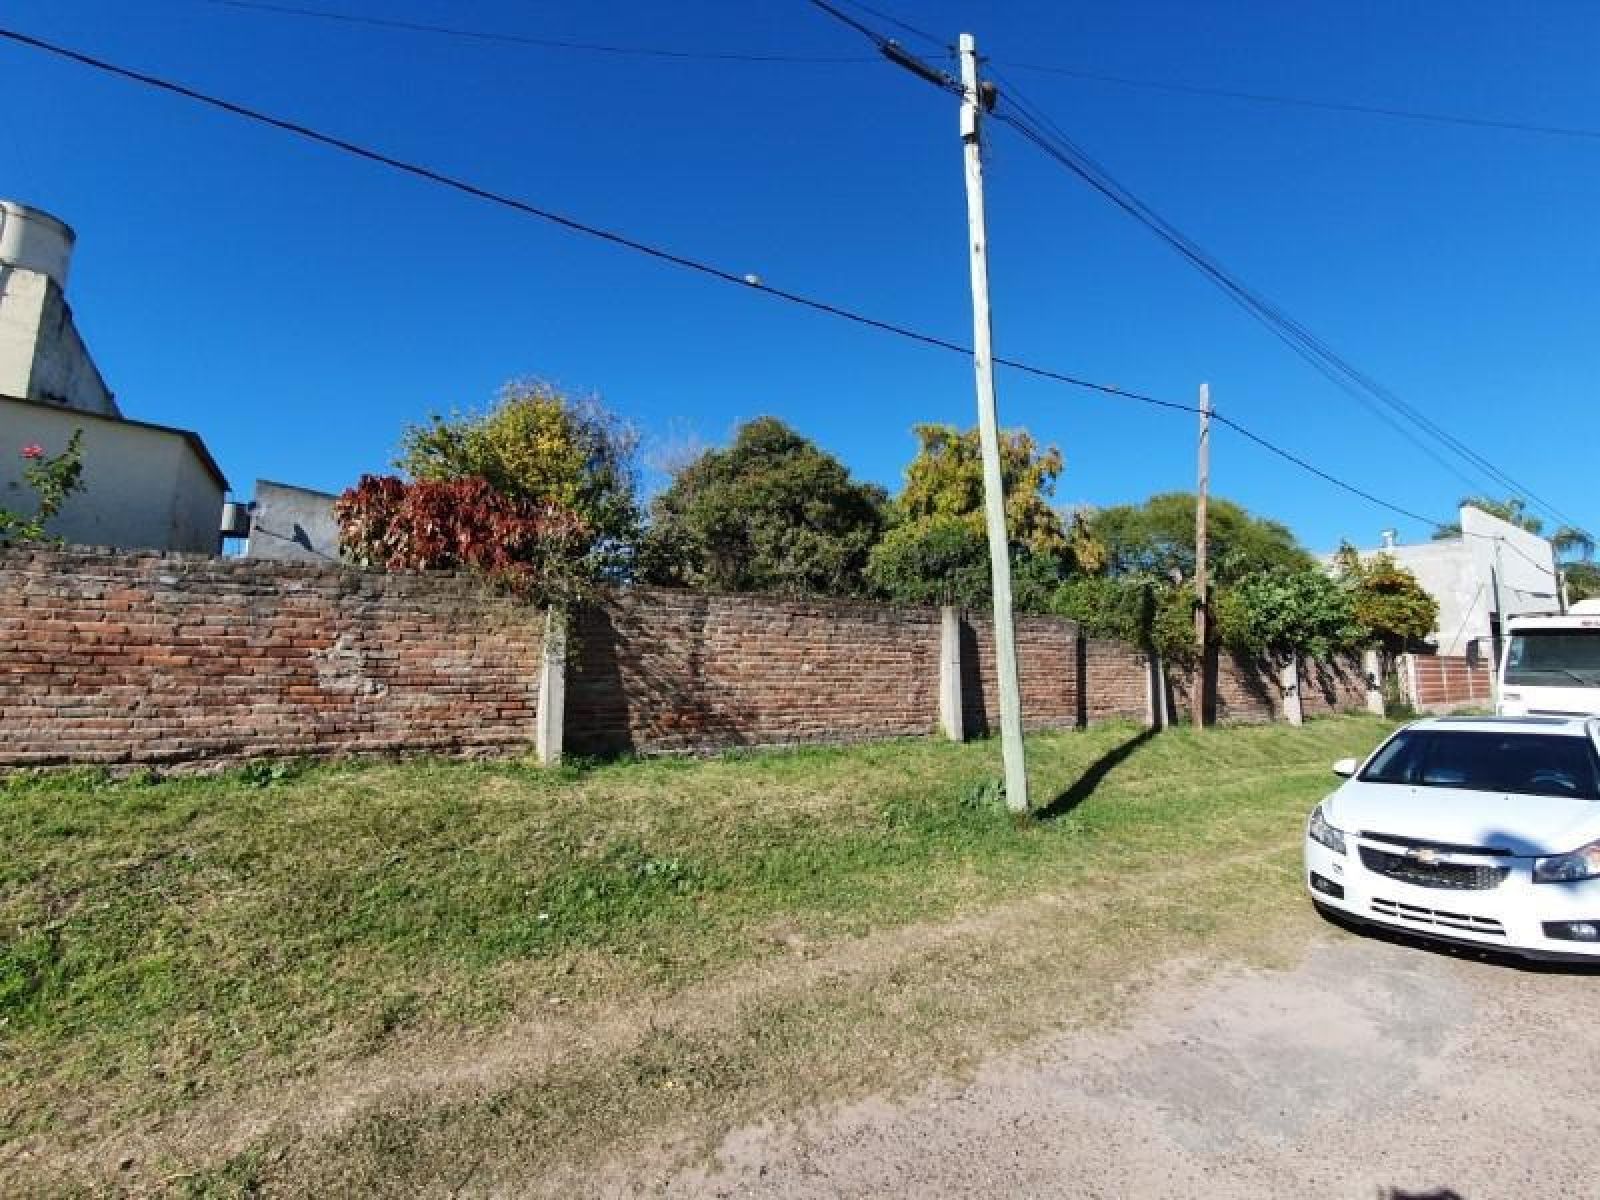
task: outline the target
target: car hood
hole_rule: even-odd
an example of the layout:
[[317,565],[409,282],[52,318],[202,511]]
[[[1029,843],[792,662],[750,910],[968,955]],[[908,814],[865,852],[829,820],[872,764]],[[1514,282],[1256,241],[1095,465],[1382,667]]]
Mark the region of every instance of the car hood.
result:
[[1518,856],[1566,853],[1600,837],[1600,801],[1477,791],[1450,788],[1366,783],[1351,779],[1324,802],[1324,816],[1332,826],[1352,833],[1369,832],[1464,846],[1493,846],[1508,849]]

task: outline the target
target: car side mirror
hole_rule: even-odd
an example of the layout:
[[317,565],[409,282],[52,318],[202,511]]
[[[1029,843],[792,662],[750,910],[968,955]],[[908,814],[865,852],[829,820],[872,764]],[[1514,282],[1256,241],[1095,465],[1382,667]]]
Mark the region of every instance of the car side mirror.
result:
[[1359,766],[1359,761],[1355,758],[1343,758],[1333,763],[1332,768],[1334,774],[1344,778],[1349,778],[1354,776]]

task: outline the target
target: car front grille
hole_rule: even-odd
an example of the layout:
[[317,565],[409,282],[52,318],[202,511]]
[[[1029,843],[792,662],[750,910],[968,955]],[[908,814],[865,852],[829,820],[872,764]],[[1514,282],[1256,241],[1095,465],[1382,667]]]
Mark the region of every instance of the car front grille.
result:
[[1509,868],[1483,865],[1437,862],[1427,863],[1405,854],[1395,854],[1368,846],[1360,846],[1362,864],[1370,871],[1414,886],[1456,890],[1487,890],[1498,886],[1507,876]]
[[1428,908],[1375,897],[1370,902],[1373,913],[1421,926],[1428,926],[1440,929],[1468,932],[1503,938],[1506,934],[1503,924],[1497,919]]

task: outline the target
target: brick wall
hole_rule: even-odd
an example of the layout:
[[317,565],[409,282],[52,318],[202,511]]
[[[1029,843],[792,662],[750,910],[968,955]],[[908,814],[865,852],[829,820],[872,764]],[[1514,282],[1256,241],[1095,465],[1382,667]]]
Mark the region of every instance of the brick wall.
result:
[[[418,751],[465,754],[528,751],[535,737],[542,614],[450,573],[388,575],[334,566],[76,550],[0,550],[0,766],[67,763],[223,763],[256,757]],[[575,620],[567,670],[565,746],[574,752],[654,752],[927,735],[937,728],[941,625],[938,610],[636,588],[612,593]],[[1016,622],[1025,720],[1029,729],[1064,728],[1111,718],[1146,719],[1148,663],[1132,646],[1080,637],[1073,622],[1027,615]],[[971,614],[961,629],[963,710],[968,733],[992,732],[999,725],[988,619]],[[1224,657],[1219,674],[1218,715],[1222,720],[1271,720],[1283,709],[1275,682],[1255,665]],[[1360,706],[1359,675],[1340,668],[1311,668],[1303,688],[1307,713]],[[1173,672],[1174,702],[1182,705],[1188,679]]]
[[[1227,651],[1219,651],[1216,664],[1215,720],[1224,723],[1264,723],[1283,719],[1285,709],[1283,691],[1276,672],[1271,666]],[[1311,717],[1362,709],[1366,701],[1366,681],[1358,659],[1342,659],[1329,662],[1302,660],[1300,674],[1301,714]],[[1191,667],[1168,665],[1168,676],[1174,713],[1188,714],[1194,673]]]
[[[1070,728],[1085,723],[1117,718],[1145,721],[1148,707],[1148,661],[1142,653],[1122,643],[1091,638],[1079,639],[1077,625],[1063,618],[1019,614],[1015,621],[1024,725],[1027,729]],[[998,731],[998,695],[993,653],[992,621],[981,615],[965,614],[962,633],[963,703],[964,728],[970,735]]]
[[568,671],[564,745],[579,752],[662,751],[743,745],[838,741],[931,733],[936,728],[940,627],[939,612],[840,602],[633,588],[614,594],[578,619]]
[[265,756],[420,751],[467,753],[524,746],[533,734],[541,627],[535,615],[490,595],[474,580],[445,574],[419,576],[199,557],[0,550],[0,764],[221,762]]

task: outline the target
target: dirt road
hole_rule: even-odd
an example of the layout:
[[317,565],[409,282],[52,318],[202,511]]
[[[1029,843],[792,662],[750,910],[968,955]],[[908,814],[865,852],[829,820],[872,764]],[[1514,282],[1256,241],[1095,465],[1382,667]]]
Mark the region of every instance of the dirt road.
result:
[[1065,1035],[987,1065],[967,1085],[939,1085],[898,1103],[870,1102],[785,1123],[738,1130],[723,1142],[713,1166],[666,1180],[667,1195],[750,1197],[978,1196],[1155,1197],[1303,1197],[1465,1200],[1600,1194],[1600,975],[1524,970],[1327,929],[1319,933],[1298,965],[1286,971],[1236,969],[1194,988],[1160,986],[1117,1031]]

